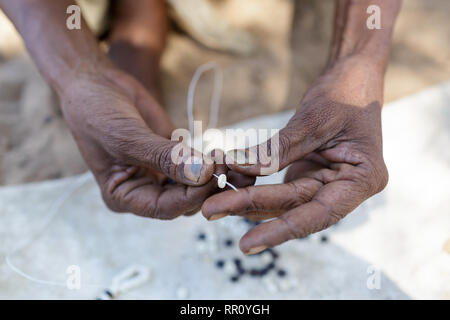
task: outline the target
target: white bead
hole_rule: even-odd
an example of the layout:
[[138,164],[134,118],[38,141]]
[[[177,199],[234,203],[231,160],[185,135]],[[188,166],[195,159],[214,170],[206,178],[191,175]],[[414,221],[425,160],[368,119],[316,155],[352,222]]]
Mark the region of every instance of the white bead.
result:
[[270,252],[266,251],[267,252],[263,252],[260,256],[261,262],[264,264],[268,264],[272,262],[273,260],[272,256]]
[[226,187],[227,178],[225,174],[221,174],[220,176],[219,174],[218,181],[218,187],[222,189]]
[[236,271],[236,266],[230,261],[226,261],[225,264],[224,268],[224,272],[229,275],[231,275],[235,274],[237,270]]
[[207,244],[202,241],[203,242],[198,242],[196,245],[196,249],[199,253],[203,253],[207,251]]

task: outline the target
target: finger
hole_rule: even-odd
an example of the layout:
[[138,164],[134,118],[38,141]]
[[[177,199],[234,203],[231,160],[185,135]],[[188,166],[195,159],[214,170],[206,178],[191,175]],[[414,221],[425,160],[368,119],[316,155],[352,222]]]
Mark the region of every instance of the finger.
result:
[[141,116],[149,127],[157,134],[169,139],[174,129],[173,123],[172,122],[165,111],[158,102],[148,91],[142,84],[133,77],[123,73],[117,74],[117,72],[110,72],[106,71],[109,80],[121,87],[125,87],[128,92],[133,92],[135,96],[135,106]]
[[255,176],[250,176],[244,175],[234,171],[228,171],[227,174],[227,181],[231,183],[233,185],[238,188],[241,188],[249,186],[254,185],[256,178]]
[[323,184],[318,181],[313,179],[305,178],[286,184],[253,186],[242,189],[238,189],[238,192],[232,191],[228,191],[214,195],[206,200],[202,207],[202,214],[209,220],[216,220],[227,215],[251,216],[254,218],[265,219],[280,215],[284,212],[309,201]]
[[307,172],[309,172],[319,170],[323,168],[324,167],[314,162],[307,160],[302,160],[300,161],[294,162],[288,169],[284,178],[285,183],[293,181],[299,178],[304,177]]
[[137,108],[142,117],[149,127],[157,134],[161,136],[166,138],[170,138],[172,133],[175,129],[173,123],[168,116],[166,112],[156,100],[156,99],[146,92],[145,93],[137,96],[136,103]]
[[[188,147],[181,142],[171,141],[160,136],[141,126],[132,124],[120,124],[114,127],[120,128],[114,132],[109,134],[109,146],[110,152],[126,163],[137,166],[156,170],[162,173],[168,177],[180,183],[188,185],[197,186],[202,185],[211,180],[215,167],[214,162],[200,152]],[[121,128],[128,128],[133,127],[129,130]]]
[[[106,202],[113,211],[122,212],[130,212],[142,216],[165,220],[169,219],[173,219],[183,214],[188,215],[198,212],[204,200],[217,190],[217,183],[213,180],[202,186],[195,187],[178,184],[167,184],[162,186],[155,182],[153,178],[144,176],[136,179],[128,180],[117,187],[108,198]],[[223,168],[217,172],[220,174],[224,172]]]
[[[202,186],[191,186],[187,187],[182,185],[174,185],[170,186],[163,192],[158,200],[157,206],[159,208],[159,215],[168,219],[172,219],[181,215],[191,215],[197,213],[200,209],[204,201],[210,196],[219,190],[216,179],[211,179],[208,183]],[[226,173],[227,169],[224,165],[218,165],[214,174],[218,175]]]
[[254,254],[263,250],[266,248],[275,246],[292,239],[301,238],[324,229],[335,223],[357,207],[363,201],[367,198],[359,190],[358,183],[351,181],[336,181],[323,186],[317,193],[310,202],[304,204],[287,212],[275,219],[261,224],[253,228],[242,237],[240,241],[240,247],[243,252],[247,254]]
[[300,178],[311,178],[320,181],[325,184],[330,182],[336,180],[339,172],[335,170],[330,169],[314,162],[304,160],[302,161],[296,162],[289,167],[285,176],[284,181],[285,183],[293,181]]
[[[197,203],[195,210],[189,212],[183,213],[185,214],[183,215],[190,216],[200,211],[201,206],[207,198],[213,195],[224,191],[222,189],[218,187],[217,179],[213,179],[206,185],[204,185],[209,187],[211,191],[204,194],[196,195]],[[216,164],[216,169],[215,174],[216,176],[220,176],[222,174],[227,174],[228,176],[228,169],[225,165],[221,164]],[[199,188],[197,187],[191,187],[194,188]]]
[[245,149],[232,150],[227,153],[226,160],[226,164],[234,171],[249,175],[269,175],[278,171],[284,168],[293,162],[300,159],[318,148],[328,140],[330,135],[318,135],[316,131],[306,126],[301,126],[301,119],[291,120],[289,124],[265,142],[256,146]]
[[181,215],[192,215],[196,213],[200,210],[201,206],[205,199],[215,192],[218,189],[216,181],[212,180],[206,184],[198,187],[178,185],[167,189],[160,195],[156,206],[156,210],[149,211],[153,218],[164,219],[173,219]]
[[[227,172],[226,171],[227,177],[227,182],[238,188],[249,186],[254,184],[257,178],[254,176],[243,175],[237,172],[232,171],[228,171],[225,162],[225,154],[223,150],[219,149],[213,149],[208,153],[208,157],[213,160],[216,164],[216,171],[219,166],[224,168]],[[225,189],[231,189],[228,185]]]
[[366,161],[360,151],[355,150],[354,146],[347,142],[345,143],[341,143],[337,146],[333,148],[327,149],[320,152],[320,155],[329,161],[333,162],[344,163],[348,163],[354,165],[358,165]]

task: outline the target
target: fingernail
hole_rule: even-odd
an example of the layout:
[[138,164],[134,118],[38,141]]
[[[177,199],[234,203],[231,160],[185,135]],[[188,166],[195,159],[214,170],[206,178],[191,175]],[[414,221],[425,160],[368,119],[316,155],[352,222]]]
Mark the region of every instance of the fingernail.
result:
[[201,158],[197,157],[191,157],[186,160],[184,167],[184,177],[194,182],[198,182],[200,178],[202,168],[203,164],[203,160]]
[[245,254],[247,255],[251,255],[256,254],[268,248],[266,247],[268,246],[256,246],[258,247],[254,247],[248,250]]
[[215,214],[211,216],[208,220],[211,221],[217,220],[223,218],[227,216],[229,214],[223,213],[219,213],[221,214]]

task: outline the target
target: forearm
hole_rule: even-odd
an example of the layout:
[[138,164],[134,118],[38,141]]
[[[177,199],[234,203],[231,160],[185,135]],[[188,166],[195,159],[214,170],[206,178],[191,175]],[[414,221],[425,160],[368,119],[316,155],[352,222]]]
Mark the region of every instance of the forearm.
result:
[[[391,47],[391,40],[395,21],[401,6],[401,0],[336,0],[335,26],[328,64],[329,67],[333,66],[338,60],[349,57],[357,56],[369,61],[382,74],[384,74],[388,61]],[[367,26],[367,21],[370,15],[366,9],[371,5],[375,5],[380,8],[381,18],[381,29],[369,29]]]
[[82,73],[88,73],[93,72],[101,65],[109,63],[105,55],[100,50],[96,40],[82,18],[81,29],[70,30],[66,27],[67,7],[74,3],[70,0],[17,0],[13,1],[7,0],[0,0],[0,6],[12,21],[22,36],[29,52],[41,73],[48,82],[57,92],[61,92],[67,85]]

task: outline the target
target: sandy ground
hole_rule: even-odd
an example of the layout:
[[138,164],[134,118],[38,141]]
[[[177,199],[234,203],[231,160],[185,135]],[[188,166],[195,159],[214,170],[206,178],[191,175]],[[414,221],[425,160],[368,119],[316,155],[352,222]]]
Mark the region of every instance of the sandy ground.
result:
[[[163,61],[163,84],[165,107],[177,126],[186,126],[186,93],[189,82],[195,70],[200,64],[210,61],[217,61],[223,68],[225,79],[219,125],[226,125],[261,114],[274,113],[294,107],[310,83],[320,71],[326,58],[331,31],[333,0],[319,1],[308,0],[303,2],[300,20],[293,24],[294,6],[291,0],[227,0],[219,3],[222,14],[234,25],[249,30],[259,42],[258,54],[245,58],[211,51],[184,35],[172,31]],[[83,172],[86,168],[61,116],[54,95],[40,77],[24,51],[21,41],[5,17],[0,17],[0,120],[0,184],[15,184],[73,175]],[[391,101],[449,79],[450,73],[450,2],[446,0],[405,0],[396,28],[392,56],[386,79],[385,101]],[[198,90],[196,116],[200,119],[207,119],[211,85],[207,78],[199,84]],[[303,32],[291,35],[291,30],[299,30]]]

